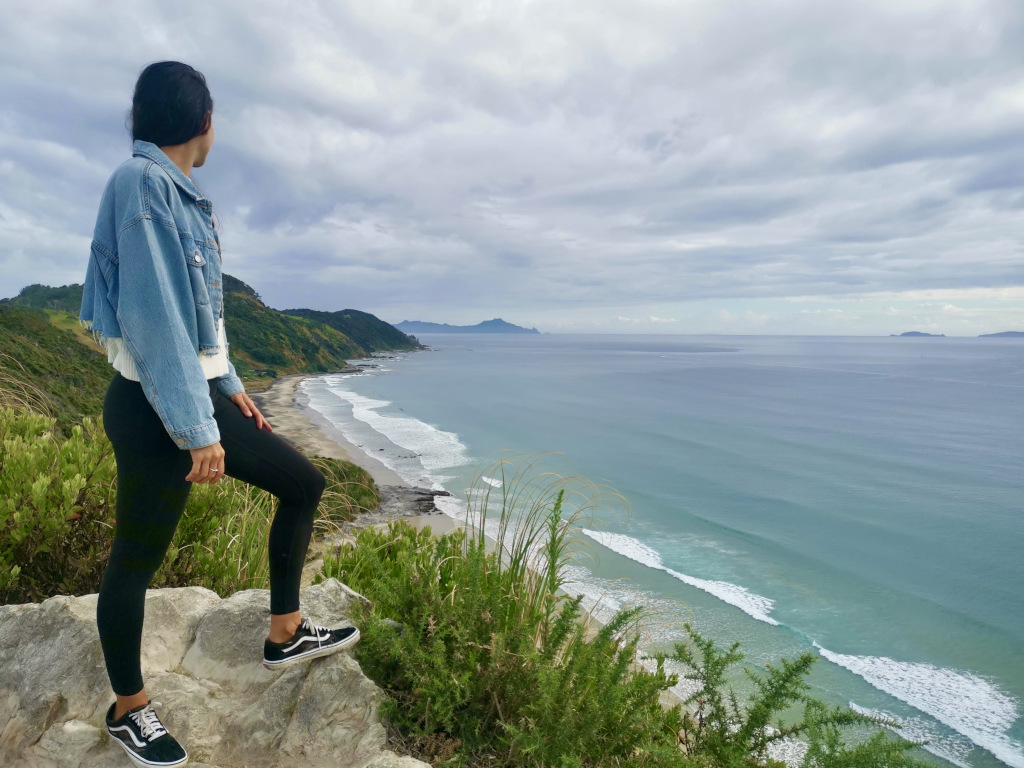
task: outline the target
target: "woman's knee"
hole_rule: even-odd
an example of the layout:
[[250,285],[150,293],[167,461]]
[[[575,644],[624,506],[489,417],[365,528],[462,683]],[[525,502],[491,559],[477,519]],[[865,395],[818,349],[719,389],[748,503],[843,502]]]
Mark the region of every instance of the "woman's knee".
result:
[[293,482],[288,492],[280,494],[279,497],[284,503],[307,508],[312,513],[317,507],[326,487],[326,478],[323,472],[307,459],[299,471],[291,471],[290,475]]

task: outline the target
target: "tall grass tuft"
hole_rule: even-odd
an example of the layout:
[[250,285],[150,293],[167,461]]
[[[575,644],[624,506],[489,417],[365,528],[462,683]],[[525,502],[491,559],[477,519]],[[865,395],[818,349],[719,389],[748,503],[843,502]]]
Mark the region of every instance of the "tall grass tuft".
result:
[[45,391],[27,381],[27,377],[24,367],[21,362],[11,355],[0,352],[0,368],[0,406],[18,410],[29,411],[43,416],[54,417],[50,402]]
[[[681,708],[666,710],[659,703],[659,693],[678,681],[659,665],[654,673],[634,666],[638,607],[622,611],[591,637],[581,615],[581,598],[557,594],[564,583],[569,530],[604,495],[593,482],[573,490],[580,479],[545,473],[530,477],[531,461],[510,472],[511,461],[504,458],[478,476],[468,494],[468,526],[435,538],[428,527],[419,532],[403,521],[392,522],[385,530],[365,529],[325,559],[323,576],[338,578],[369,597],[374,606],[361,614],[363,639],[355,651],[362,668],[392,695],[381,711],[425,755],[449,754],[454,764],[495,764],[511,766],[689,766],[680,748]],[[500,501],[492,505],[493,485],[479,482],[488,476],[500,482]],[[488,520],[498,523],[495,543],[488,553]],[[395,619],[403,625],[399,632],[387,619]],[[495,522],[490,507],[499,507]]]

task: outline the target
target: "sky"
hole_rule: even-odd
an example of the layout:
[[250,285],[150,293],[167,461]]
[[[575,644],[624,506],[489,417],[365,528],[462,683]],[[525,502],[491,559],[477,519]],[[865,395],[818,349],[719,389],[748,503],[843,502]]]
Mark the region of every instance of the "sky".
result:
[[964,337],[1024,327],[1024,4],[1015,1],[783,0],[779,2],[602,0],[337,2],[51,0],[20,5],[0,24],[0,296],[12,296],[29,283],[59,285],[83,282],[100,194],[112,171],[132,154],[126,120],[135,81],[144,65],[164,59],[182,60],[204,73],[214,98],[215,143],[205,165],[191,172],[219,217],[225,271],[251,284],[272,308],[361,309],[394,324],[409,319],[468,325],[496,317],[551,333],[670,333],[884,335],[914,330]]

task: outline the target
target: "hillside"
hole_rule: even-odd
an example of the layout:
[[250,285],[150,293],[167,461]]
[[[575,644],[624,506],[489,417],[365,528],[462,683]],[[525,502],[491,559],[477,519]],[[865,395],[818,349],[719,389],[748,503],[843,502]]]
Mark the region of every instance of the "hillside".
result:
[[[224,273],[226,323],[232,360],[241,376],[272,377],[284,373],[329,371],[344,368],[347,359],[365,357],[373,352],[418,349],[423,345],[371,314],[355,310],[324,312],[305,308],[280,311],[267,306],[253,288],[237,278]],[[24,287],[17,297],[0,299],[0,305],[11,304],[49,310],[55,324],[74,330],[81,305],[83,284],[74,284],[57,287],[35,284]],[[88,333],[81,333],[83,340],[87,340]]]
[[0,303],[0,380],[21,390],[25,387],[41,391],[61,433],[66,437],[72,425],[80,422],[83,415],[98,415],[102,410],[103,397],[113,372],[105,357],[87,335],[59,327],[53,321],[69,317],[66,313],[9,303]]
[[314,320],[335,329],[344,334],[368,353],[379,351],[419,348],[423,346],[394,326],[384,322],[372,314],[353,309],[346,309],[330,312],[303,308],[281,310],[285,314]]
[[418,343],[372,315],[360,312],[360,317],[350,322],[343,318],[334,318],[331,323],[321,322],[318,317],[342,314],[302,309],[283,312],[266,306],[256,291],[240,280],[225,273],[224,278],[226,323],[232,360],[241,377],[274,377],[287,373],[339,370],[346,367],[348,359],[365,357],[376,351],[411,350],[420,347]]
[[12,303],[44,309],[58,310],[73,313],[77,316],[81,306],[84,284],[73,284],[56,287],[39,284],[32,284],[23,288],[17,297],[0,299],[0,303]]

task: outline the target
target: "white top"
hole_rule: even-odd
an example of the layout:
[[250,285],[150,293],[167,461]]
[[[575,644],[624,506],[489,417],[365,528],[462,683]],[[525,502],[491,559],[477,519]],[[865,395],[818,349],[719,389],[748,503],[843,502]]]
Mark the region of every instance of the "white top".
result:
[[[104,340],[107,351],[108,361],[121,373],[124,378],[134,381],[140,381],[135,361],[120,337],[111,337]],[[222,318],[217,319],[219,346],[217,355],[199,354],[199,360],[205,374],[205,378],[209,379],[229,374],[226,332]]]

